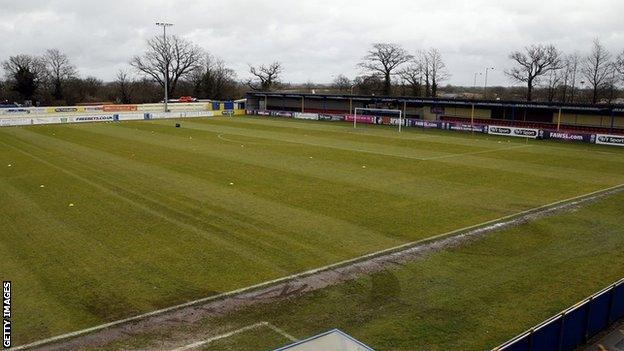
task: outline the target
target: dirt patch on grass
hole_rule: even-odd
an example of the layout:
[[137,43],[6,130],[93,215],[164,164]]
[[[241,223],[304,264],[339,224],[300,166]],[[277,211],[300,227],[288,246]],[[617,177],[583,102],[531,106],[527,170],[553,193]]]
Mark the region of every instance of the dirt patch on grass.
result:
[[[43,350],[70,350],[101,347],[106,344],[138,335],[172,329],[190,325],[208,317],[219,316],[241,308],[263,303],[270,303],[355,279],[362,276],[376,273],[392,267],[416,260],[426,254],[458,246],[485,235],[502,229],[520,225],[564,212],[569,212],[601,199],[624,191],[624,185],[615,187],[572,199],[537,208],[472,227],[454,231],[430,238],[303,273],[232,292],[210,297],[120,321],[34,343],[16,349]],[[180,346],[168,341],[162,340],[157,348]],[[183,338],[187,344],[202,336],[196,335],[187,335]]]

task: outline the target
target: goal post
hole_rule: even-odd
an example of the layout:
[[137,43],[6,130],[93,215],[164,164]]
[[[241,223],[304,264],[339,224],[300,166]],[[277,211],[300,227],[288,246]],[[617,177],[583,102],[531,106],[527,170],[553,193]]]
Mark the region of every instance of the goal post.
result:
[[382,117],[387,117],[387,115],[391,115],[398,116],[398,131],[402,133],[403,115],[403,111],[396,109],[390,109],[368,108],[358,108],[360,107],[354,109],[353,123],[353,127],[357,129],[357,124],[358,116],[371,116],[378,117],[380,112]]

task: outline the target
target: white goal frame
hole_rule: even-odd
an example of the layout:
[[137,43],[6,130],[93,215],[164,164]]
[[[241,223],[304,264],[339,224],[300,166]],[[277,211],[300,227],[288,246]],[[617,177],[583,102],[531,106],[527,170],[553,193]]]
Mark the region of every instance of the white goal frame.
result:
[[[368,108],[358,108],[360,107],[354,109],[354,123],[353,125],[354,129],[357,128],[357,123],[358,111],[370,111],[385,112],[389,112],[397,114],[398,112],[399,119],[399,123],[398,130],[400,134],[402,131],[403,115],[403,111],[398,109],[390,109]],[[359,114],[362,115],[364,114]]]

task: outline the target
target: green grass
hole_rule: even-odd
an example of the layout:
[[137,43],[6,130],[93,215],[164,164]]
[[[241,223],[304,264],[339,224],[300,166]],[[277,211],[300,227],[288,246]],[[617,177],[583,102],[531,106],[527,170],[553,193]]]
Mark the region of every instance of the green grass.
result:
[[[213,336],[262,321],[266,321],[301,339],[338,327],[377,350],[486,350],[494,347],[624,277],[624,223],[621,219],[621,210],[624,205],[624,194],[620,194],[581,209],[497,232],[458,247],[434,253],[400,267],[390,269],[346,283],[270,304],[248,307],[225,316],[209,318],[190,326],[162,328],[159,334],[145,334],[106,345],[103,350],[142,349],[167,341],[184,345],[197,338],[202,335]],[[213,351],[244,351],[271,350],[291,342],[266,328],[243,333],[210,343],[203,349]]]
[[14,283],[14,343],[19,344],[261,282],[482,222],[544,204],[624,183],[624,149],[515,140],[448,132],[409,130],[399,136],[394,129],[381,127],[353,129],[347,124],[247,118],[213,118],[181,121],[183,128],[173,128],[174,121],[152,121],[1,128],[0,138],[0,276]]

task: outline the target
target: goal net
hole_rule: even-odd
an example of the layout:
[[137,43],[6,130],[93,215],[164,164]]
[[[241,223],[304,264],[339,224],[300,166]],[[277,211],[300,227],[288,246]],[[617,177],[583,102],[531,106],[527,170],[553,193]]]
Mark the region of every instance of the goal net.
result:
[[403,113],[401,110],[391,109],[362,108],[361,108],[355,108],[354,112],[353,121],[353,125],[356,129],[358,122],[363,123],[376,124],[377,122],[372,119],[382,118],[380,119],[388,118],[388,123],[384,123],[382,124],[398,125],[398,131],[401,132],[403,123]]

